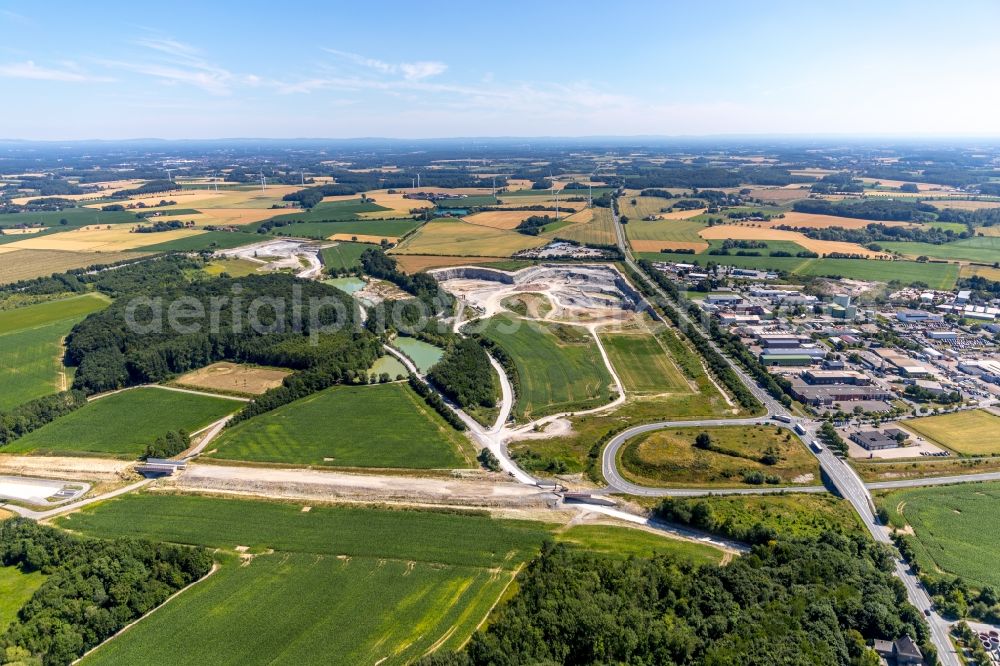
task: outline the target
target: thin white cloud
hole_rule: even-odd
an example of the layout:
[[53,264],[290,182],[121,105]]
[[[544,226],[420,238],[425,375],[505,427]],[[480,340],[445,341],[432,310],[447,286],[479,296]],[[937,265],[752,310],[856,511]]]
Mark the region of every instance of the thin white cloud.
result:
[[192,45],[169,38],[161,37],[149,37],[135,40],[134,44],[153,52],[154,58],[145,61],[141,59],[135,61],[107,60],[99,61],[108,68],[121,69],[156,79],[167,85],[187,85],[199,88],[213,95],[221,96],[230,94],[234,85],[257,86],[262,80],[254,74],[238,75],[223,67],[210,62],[201,55],[201,50]]
[[51,67],[37,64],[32,60],[21,62],[0,64],[0,77],[45,81],[71,82],[80,83],[108,81],[113,80],[107,77],[96,76],[82,71],[70,63],[66,63],[62,68]]
[[324,51],[356,65],[370,69],[385,75],[392,75],[401,74],[404,79],[414,81],[439,75],[447,71],[447,64],[437,61],[421,61],[392,63],[351,52],[328,48],[323,48]]

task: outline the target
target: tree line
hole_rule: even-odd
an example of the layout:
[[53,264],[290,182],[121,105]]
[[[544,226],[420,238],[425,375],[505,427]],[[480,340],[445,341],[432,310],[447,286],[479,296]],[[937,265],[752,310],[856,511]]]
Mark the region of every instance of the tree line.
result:
[[446,396],[463,408],[478,406],[492,408],[496,406],[496,383],[495,374],[486,351],[476,340],[469,338],[456,340],[447,350],[439,362],[435,364],[427,375],[432,384]]
[[517,578],[516,594],[494,611],[486,628],[478,630],[461,653],[437,653],[423,659],[420,666],[472,666],[528,664],[710,664],[714,666],[770,666],[774,664],[864,666],[878,663],[878,657],[866,643],[874,639],[895,639],[909,634],[933,660],[934,650],[919,612],[907,602],[905,589],[893,576],[893,560],[887,549],[860,534],[849,536],[827,533],[814,540],[785,540],[761,545],[726,566],[696,565],[676,555],[660,554],[649,557],[615,558],[549,542]]
[[937,209],[926,203],[888,199],[873,198],[854,202],[817,199],[809,199],[797,201],[793,204],[793,210],[797,212],[881,221],[899,221],[918,222],[938,220]]

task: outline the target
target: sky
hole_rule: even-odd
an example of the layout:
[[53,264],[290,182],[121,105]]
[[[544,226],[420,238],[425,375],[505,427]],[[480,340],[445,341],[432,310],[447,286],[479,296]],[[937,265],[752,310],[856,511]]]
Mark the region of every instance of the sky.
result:
[[0,2],[0,139],[281,138],[706,135],[737,134],[1000,137],[1000,3],[995,0],[836,2],[656,1],[408,2],[186,2]]

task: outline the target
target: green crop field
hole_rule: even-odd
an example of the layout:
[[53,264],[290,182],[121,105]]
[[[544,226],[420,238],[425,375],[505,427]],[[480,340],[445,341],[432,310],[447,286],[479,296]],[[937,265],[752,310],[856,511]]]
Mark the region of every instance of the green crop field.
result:
[[452,428],[405,384],[385,384],[361,386],[336,386],[240,423],[227,430],[213,444],[213,457],[259,462],[358,467],[414,468],[424,469],[469,467],[472,463],[463,456],[465,438]]
[[604,404],[610,400],[609,386],[612,381],[594,340],[584,328],[561,325],[544,325],[507,315],[496,315],[490,319],[484,333],[508,352],[514,361],[520,386],[515,407],[518,418],[527,419],[565,411],[579,411]]
[[1000,588],[1000,572],[996,565],[996,555],[1000,547],[1000,530],[995,529],[993,522],[1000,508],[1000,482],[906,489],[890,493],[879,498],[879,503],[889,512],[891,521],[900,526],[906,523],[912,526],[915,538],[910,540],[914,545],[917,561],[921,568],[931,574],[937,571],[960,576],[974,587],[989,585]]
[[[74,228],[96,224],[113,224],[130,223],[134,224],[140,221],[135,212],[131,211],[102,211],[92,208],[79,207],[69,208],[59,211],[27,212],[0,214],[0,227],[13,227],[19,224],[33,225],[37,224],[62,229]],[[66,225],[61,224],[62,219],[67,221]]]
[[194,394],[157,388],[137,388],[116,393],[96,400],[5,446],[4,453],[100,453],[128,457],[141,455],[147,445],[170,430],[187,430],[190,434],[240,408],[242,403],[231,399]]
[[394,219],[390,220],[366,220],[322,221],[306,222],[273,228],[269,234],[276,236],[287,236],[320,239],[326,239],[336,234],[364,235],[388,238],[398,238],[412,231],[420,226],[421,222],[410,219]]
[[204,270],[208,275],[218,276],[225,274],[231,277],[241,277],[256,274],[263,264],[249,260],[234,258],[222,258],[215,259],[205,266]]
[[[219,557],[220,569],[88,657],[84,664],[150,663],[277,664],[402,664],[414,661],[428,651],[458,648],[482,621],[511,580],[517,567],[536,553],[547,532],[540,523],[491,519],[488,515],[349,507],[316,506],[304,513],[300,504],[142,493],[113,500],[58,520],[60,526],[97,537],[135,536],[225,549]],[[247,545],[251,552],[240,562],[232,550]],[[180,649],[163,651],[164,642],[175,642]]]
[[926,256],[932,259],[976,261],[974,262],[991,263],[1000,262],[1000,237],[976,237],[938,245],[926,243],[906,242],[899,242],[879,243],[888,250],[901,253],[909,257]]
[[195,251],[233,248],[261,241],[261,236],[254,234],[239,232],[207,231],[203,233],[144,247],[143,252]]
[[963,455],[989,455],[1000,453],[1000,440],[996,437],[1000,428],[1000,417],[984,410],[967,410],[953,413],[905,420],[902,424],[907,428]]
[[0,566],[0,633],[4,632],[10,623],[15,620],[18,612],[44,582],[47,577],[38,571],[23,573],[18,567]]
[[691,388],[688,382],[655,336],[650,332],[628,333],[605,333],[601,332],[600,336],[612,365],[618,374],[627,393],[689,392]]
[[556,541],[594,552],[598,552],[618,558],[634,557],[650,557],[656,554],[668,554],[700,564],[718,564],[721,560],[722,553],[716,548],[699,543],[675,539],[670,539],[644,530],[606,525],[584,525],[576,525],[556,534]]
[[640,219],[630,218],[629,223],[623,226],[629,240],[647,240],[702,243],[708,243],[697,233],[708,226],[705,223],[691,219],[670,219],[651,221],[644,221]]
[[[744,474],[755,473],[772,476],[782,485],[805,484],[818,484],[820,477],[818,463],[802,442],[788,430],[764,425],[752,426],[672,428],[634,437],[622,447],[619,456],[623,474],[632,481],[645,485],[720,486],[739,486],[748,483]],[[695,439],[701,433],[707,433],[711,439],[711,449],[701,449],[695,446]],[[774,453],[774,461],[768,464],[763,460],[766,453]]]
[[74,325],[91,313],[106,307],[108,301],[100,295],[88,294],[67,299],[43,303],[0,312],[0,410],[9,408],[36,398],[62,390],[61,372],[68,372],[63,367],[61,342]]
[[369,244],[349,242],[340,242],[333,246],[321,249],[321,256],[324,266],[334,269],[344,270],[348,270],[356,268],[360,266],[360,256],[366,250],[374,247]]
[[779,271],[809,276],[824,277],[837,277],[853,279],[886,282],[898,280],[904,283],[923,282],[933,289],[952,289],[958,277],[958,266],[954,264],[924,263],[903,260],[891,261],[828,258],[808,259],[793,257],[762,257],[719,256],[704,254],[690,255],[674,253],[637,253],[642,258],[654,261],[689,263],[696,261],[703,266],[710,262],[742,268]]
[[271,219],[282,221],[289,220],[299,220],[305,222],[340,220],[352,220],[357,219],[358,214],[383,211],[390,211],[391,209],[368,202],[363,202],[359,199],[326,202],[322,202],[310,209],[296,211],[292,213],[278,215]]

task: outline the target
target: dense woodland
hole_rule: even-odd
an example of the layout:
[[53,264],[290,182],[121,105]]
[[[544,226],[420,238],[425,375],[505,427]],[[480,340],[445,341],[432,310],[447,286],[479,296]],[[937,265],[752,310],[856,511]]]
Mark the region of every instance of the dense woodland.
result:
[[886,549],[860,535],[851,537],[828,533],[817,539],[771,542],[723,567],[708,565],[697,567],[668,555],[620,560],[550,544],[518,577],[517,593],[495,611],[487,627],[476,633],[462,653],[434,655],[423,660],[423,666],[511,666],[523,664],[613,664],[745,666],[806,665],[872,666],[880,662],[866,643],[876,638],[894,639],[908,634],[922,644],[925,655],[932,652],[919,612],[907,603],[904,587],[892,575],[892,558]]
[[446,396],[462,407],[480,406],[490,408],[496,406],[496,398],[495,375],[485,349],[475,340],[466,337],[455,342],[428,374],[428,379]]
[[131,622],[152,610],[175,592],[206,575],[212,567],[212,556],[205,550],[130,539],[108,541],[79,537],[20,517],[0,522],[0,564],[29,572],[38,571],[48,577],[18,614],[17,618],[0,637],[4,663],[29,664],[37,660],[47,666],[62,666],[69,663]]
[[380,249],[373,248],[364,251],[360,258],[364,272],[373,277],[391,282],[407,293],[411,294],[426,305],[430,314],[447,313],[454,304],[454,298],[443,289],[433,277],[425,273],[418,273],[414,275],[408,275],[399,270],[395,259],[387,255]]
[[831,201],[820,199],[808,199],[793,203],[793,210],[797,212],[828,215],[880,221],[904,221],[913,222],[932,221],[937,219],[936,213],[937,209],[928,204],[916,202],[886,199],[865,199],[858,201]]
[[873,222],[862,229],[849,229],[841,227],[797,227],[786,225],[777,225],[778,229],[799,231],[808,237],[821,240],[842,241],[868,246],[873,243],[883,242],[908,241],[935,244],[942,244],[971,237],[971,233],[967,231],[956,232],[951,229],[942,229],[925,225],[917,227],[889,226]]
[[[297,281],[293,276],[275,274],[234,279],[224,278],[179,284],[136,294],[144,299],[120,298],[104,311],[89,316],[72,330],[66,341],[65,363],[78,367],[72,387],[91,393],[154,382],[221,360],[258,363],[300,369],[324,365],[330,371],[346,378],[369,366],[371,341],[360,327],[356,304],[344,293],[321,283]],[[186,298],[185,312],[202,312],[201,318],[180,318],[181,326],[169,325],[171,307]],[[327,299],[328,305],[317,311],[314,323],[308,313],[312,299]],[[325,327],[340,327],[337,333],[319,333]],[[300,311],[296,312],[295,294],[300,301]],[[130,316],[137,325],[128,325]]]
[[86,404],[87,400],[86,392],[76,390],[71,390],[38,398],[27,402],[6,411],[0,411],[0,445],[6,444],[44,425],[61,416],[71,412]]
[[155,194],[170,191],[181,190],[182,187],[170,180],[164,179],[159,180],[152,180],[134,188],[119,190],[111,194],[111,198],[117,199],[128,198],[132,196],[151,194]]

